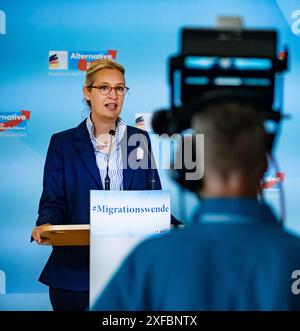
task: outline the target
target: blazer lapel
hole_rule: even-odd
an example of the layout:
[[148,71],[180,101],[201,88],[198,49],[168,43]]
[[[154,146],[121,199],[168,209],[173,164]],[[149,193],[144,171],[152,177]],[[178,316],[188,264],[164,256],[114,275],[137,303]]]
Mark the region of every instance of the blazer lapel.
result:
[[94,149],[89,137],[88,131],[86,127],[86,119],[76,128],[75,139],[75,148],[81,160],[87,169],[90,174],[97,184],[100,190],[103,190],[103,188],[98,167],[97,166],[96,158],[94,153]]
[[138,147],[134,146],[128,146],[128,141],[131,135],[131,132],[127,129],[130,129],[127,127],[123,137],[121,141],[121,147],[123,163],[123,189],[125,190],[129,190],[135,170],[130,168],[129,164],[128,163],[128,159],[131,154],[131,153],[135,153],[134,150]]

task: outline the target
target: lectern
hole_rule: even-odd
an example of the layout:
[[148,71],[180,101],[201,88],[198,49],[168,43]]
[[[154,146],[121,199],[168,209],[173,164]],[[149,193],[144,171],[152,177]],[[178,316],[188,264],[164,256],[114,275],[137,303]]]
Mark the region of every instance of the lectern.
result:
[[47,240],[42,244],[46,245],[57,246],[90,246],[90,224],[83,224],[81,225],[47,225],[43,226],[41,233],[41,237]]
[[41,237],[48,240],[41,244],[56,246],[90,246],[90,308],[120,264],[137,244],[150,236],[162,234],[169,231],[171,222],[170,203],[170,192],[161,190],[141,191],[112,191],[90,190],[90,224],[80,225],[45,225],[42,230]]

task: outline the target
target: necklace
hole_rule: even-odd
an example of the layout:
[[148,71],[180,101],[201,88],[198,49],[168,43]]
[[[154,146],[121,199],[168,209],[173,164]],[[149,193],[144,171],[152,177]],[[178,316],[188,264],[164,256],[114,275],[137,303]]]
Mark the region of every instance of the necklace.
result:
[[[99,138],[94,137],[97,143],[100,150],[107,149],[109,147],[110,143],[110,142],[106,140],[104,141],[103,142],[98,139]],[[112,139],[112,144],[111,148],[113,148],[115,141],[115,136],[113,136]]]
[[[95,134],[96,133],[95,128],[94,126],[93,131],[93,136],[97,144],[99,149],[102,150],[106,150],[110,145],[110,140],[111,142],[111,149],[113,149],[116,137],[115,133],[111,138],[111,135],[106,133],[99,134],[97,138]],[[109,136],[109,138],[106,137]],[[102,141],[99,140],[102,139]]]

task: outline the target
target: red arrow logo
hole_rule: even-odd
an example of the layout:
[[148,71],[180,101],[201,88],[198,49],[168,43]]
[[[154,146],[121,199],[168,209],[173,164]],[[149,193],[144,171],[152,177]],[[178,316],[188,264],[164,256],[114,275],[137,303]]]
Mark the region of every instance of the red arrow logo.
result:
[[115,50],[108,50],[108,52],[112,57],[115,61],[116,57],[117,51]]
[[17,118],[12,120],[10,120],[4,123],[0,123],[0,132],[3,131],[7,130],[7,129],[15,127],[20,124],[20,123],[24,121],[23,117],[25,117],[25,120],[30,120],[30,118],[31,112],[27,110],[21,110],[21,115],[17,115]]

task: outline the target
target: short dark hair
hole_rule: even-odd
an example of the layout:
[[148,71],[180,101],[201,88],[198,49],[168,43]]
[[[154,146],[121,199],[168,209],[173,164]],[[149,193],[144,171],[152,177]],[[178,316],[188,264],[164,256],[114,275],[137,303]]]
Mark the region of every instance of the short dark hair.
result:
[[266,136],[263,119],[263,114],[249,104],[242,104],[239,102],[230,101],[226,102],[211,104],[193,116],[193,126],[198,133],[204,133],[204,154],[205,168],[208,167],[221,175],[226,175],[234,171],[248,176],[257,175],[261,168],[261,163],[265,160],[266,152]]

